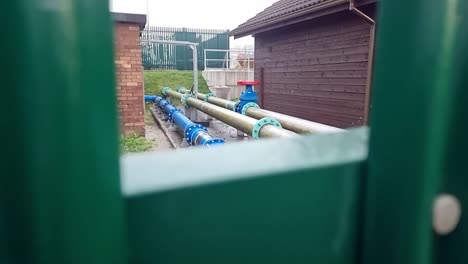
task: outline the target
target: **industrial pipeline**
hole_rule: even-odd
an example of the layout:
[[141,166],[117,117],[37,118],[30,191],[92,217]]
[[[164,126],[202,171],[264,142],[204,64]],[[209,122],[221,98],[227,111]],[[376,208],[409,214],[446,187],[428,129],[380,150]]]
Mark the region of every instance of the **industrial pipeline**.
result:
[[231,111],[222,107],[217,106],[195,98],[193,94],[189,93],[184,94],[174,91],[170,87],[165,87],[162,91],[162,95],[181,100],[182,104],[188,107],[192,107],[225,123],[251,136],[255,139],[266,137],[290,137],[297,136],[297,134],[291,131],[283,129],[280,123],[276,119],[269,117],[265,117],[259,120],[254,118]]
[[[283,128],[300,134],[309,133],[327,133],[344,131],[342,129],[303,119],[275,112],[263,109],[261,109],[257,103],[258,98],[252,86],[260,84],[256,81],[239,81],[237,85],[244,85],[247,87],[240,97],[240,101],[236,102],[223,99],[217,97],[211,93],[207,94],[197,93],[197,98],[209,103],[219,106],[238,113],[244,115],[257,119],[260,119],[268,117],[273,118],[279,122]],[[177,91],[184,94],[191,91],[182,87]]]
[[192,146],[196,145],[209,146],[215,145],[224,144],[224,140],[222,139],[214,138],[209,134],[207,129],[203,126],[195,123],[185,116],[183,112],[170,103],[170,102],[159,96],[145,96],[145,101],[153,102],[158,109],[166,114],[169,121],[175,124],[182,130],[184,134],[184,138],[187,143]]

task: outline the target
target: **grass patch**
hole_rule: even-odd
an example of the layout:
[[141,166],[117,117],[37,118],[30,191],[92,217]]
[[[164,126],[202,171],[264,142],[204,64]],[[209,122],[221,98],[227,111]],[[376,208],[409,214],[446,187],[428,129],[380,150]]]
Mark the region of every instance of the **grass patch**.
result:
[[144,137],[139,136],[135,134],[133,135],[125,136],[121,136],[120,143],[120,147],[121,153],[138,152],[144,152],[150,150],[153,146],[153,142],[148,140]]
[[[162,88],[166,87],[170,87],[174,90],[180,87],[185,87],[189,90],[193,84],[193,71],[183,71],[167,70],[165,71],[144,71],[145,91],[145,95],[161,95]],[[199,84],[199,93],[210,93],[206,82],[203,77],[201,72],[199,72],[198,80]]]

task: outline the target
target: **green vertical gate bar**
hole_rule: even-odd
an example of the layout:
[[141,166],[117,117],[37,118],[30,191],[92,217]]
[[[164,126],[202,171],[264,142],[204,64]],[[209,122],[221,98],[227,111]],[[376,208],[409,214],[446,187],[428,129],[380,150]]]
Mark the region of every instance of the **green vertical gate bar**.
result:
[[[455,0],[440,1],[436,0],[394,0],[381,2],[378,43],[375,73],[373,122],[370,146],[368,187],[363,255],[363,263],[416,264],[439,263],[468,263],[468,219],[465,215],[468,211],[466,151],[468,147],[468,116],[466,103],[468,99],[468,59],[466,49],[468,45],[468,2]],[[432,228],[432,213],[433,201],[440,193],[448,193],[457,197],[462,205],[462,221],[453,234],[443,236],[435,234]]]
[[0,181],[1,191],[0,233],[6,250],[0,250],[0,263],[81,264],[126,263],[126,250],[123,221],[123,207],[119,186],[118,145],[113,62],[112,33],[108,1],[80,0],[56,1],[29,0],[3,2],[4,22],[9,31],[2,42],[3,52],[2,62],[7,70],[7,82],[3,84],[3,94],[2,113],[15,117],[9,119],[6,141],[1,150],[9,156]]

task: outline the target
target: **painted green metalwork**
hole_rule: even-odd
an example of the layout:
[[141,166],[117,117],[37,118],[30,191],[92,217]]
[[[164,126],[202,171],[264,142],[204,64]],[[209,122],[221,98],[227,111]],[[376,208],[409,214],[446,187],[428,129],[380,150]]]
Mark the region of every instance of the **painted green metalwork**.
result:
[[183,106],[188,107],[190,106],[187,103],[188,98],[192,98],[196,97],[192,94],[190,93],[186,93],[182,95],[180,99],[181,102]]
[[[223,263],[425,264],[468,263],[467,169],[465,152],[468,147],[468,74],[468,16],[468,2],[453,0],[382,1],[380,13],[369,158],[366,128],[331,134],[266,140],[217,148],[130,156],[122,158],[123,174],[119,179],[117,134],[111,27],[107,2],[84,0],[54,1],[20,0],[4,2],[4,18],[8,37],[2,44],[6,71],[1,109],[8,128],[1,148],[8,154],[2,162],[4,174],[0,181],[0,263],[76,264],[81,263]],[[454,232],[447,235],[436,234],[432,229],[432,201],[442,192],[455,196],[462,205],[462,218]],[[211,162],[200,166],[200,157]]]
[[272,118],[268,117],[266,117],[257,121],[252,130],[252,132],[251,134],[253,139],[259,139],[262,128],[267,125],[272,125],[279,128],[282,128],[281,124],[276,120]]
[[[466,150],[468,146],[468,112],[466,103],[468,99],[468,54],[466,48],[468,44],[468,2],[455,0],[441,1],[431,0],[395,1],[381,2],[373,101],[374,108],[371,117],[372,131],[370,145],[368,188],[364,228],[363,263],[380,263],[385,264],[468,263],[468,252],[466,248],[468,241],[468,188],[466,158]],[[436,194],[449,193],[454,195],[462,202],[462,221],[454,233],[444,236],[435,235],[432,229],[432,204]]]
[[[367,152],[367,129],[361,129],[344,133],[289,139],[259,141],[255,144],[235,145],[204,151],[199,150],[129,156],[123,159],[123,188],[126,198],[128,211],[129,239],[132,254],[131,263],[330,263],[353,263],[357,256],[361,193]],[[201,157],[210,161],[209,166],[200,166],[199,160],[192,157]],[[169,175],[156,177],[154,168],[158,168],[158,175]],[[183,159],[183,170],[174,170],[180,166]]]
[[246,104],[245,104],[242,109],[242,111],[241,111],[243,115],[246,115],[247,110],[250,108],[255,108],[259,109],[260,108],[258,104],[251,102]]
[[207,93],[204,97],[205,98],[203,98],[206,103],[210,97],[214,97],[215,95],[214,94],[210,92],[211,93]]
[[[187,47],[165,44],[161,44],[151,43],[151,40],[178,41],[185,41],[198,43],[198,69],[204,70],[204,49],[214,49],[229,50],[229,38],[227,30],[205,29],[180,28],[164,27],[151,27],[143,29],[141,40],[142,54],[142,61],[143,65],[146,70],[161,69],[193,70],[193,55],[191,50]],[[210,67],[217,67],[222,68],[224,62],[220,61],[210,62]],[[210,59],[224,59],[224,53],[210,55]]]
[[180,93],[183,93],[183,91],[190,91],[188,90],[184,87],[179,87],[179,89],[178,87],[176,91]]
[[172,89],[169,87],[165,87],[161,90],[161,94],[165,96],[167,96],[166,92],[167,94],[167,90],[168,91]]
[[5,2],[2,8],[4,24],[9,26],[2,45],[5,82],[2,82],[2,112],[7,119],[2,133],[8,133],[3,138],[2,149],[7,155],[0,179],[0,248],[0,263],[28,263],[53,264],[57,263],[79,264],[126,263],[127,249],[125,236],[123,208],[119,183],[117,117],[116,113],[111,22],[108,1],[81,0],[57,1],[20,0]]

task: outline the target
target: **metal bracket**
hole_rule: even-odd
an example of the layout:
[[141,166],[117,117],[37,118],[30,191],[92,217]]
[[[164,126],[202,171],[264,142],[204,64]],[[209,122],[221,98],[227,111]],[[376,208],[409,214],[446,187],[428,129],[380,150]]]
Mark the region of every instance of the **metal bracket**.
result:
[[209,98],[210,97],[214,97],[215,95],[214,94],[210,92],[211,93],[207,93],[205,96],[204,101],[207,102]]
[[252,103],[246,103],[248,104],[244,105],[241,111],[242,115],[246,115],[247,110],[252,107],[255,108],[259,109],[260,108],[258,104],[254,103],[250,102]]
[[189,107],[187,103],[188,98],[194,98],[194,95],[190,93],[188,93],[184,94],[181,98],[181,102],[183,106],[188,107]]
[[164,96],[167,96],[167,91],[172,90],[170,87],[165,87],[161,90],[161,94]]
[[275,119],[270,117],[266,117],[261,119],[254,125],[254,126],[252,130],[252,135],[253,139],[259,139],[260,137],[260,132],[262,128],[266,125],[273,125],[277,127],[282,128],[281,124]]

